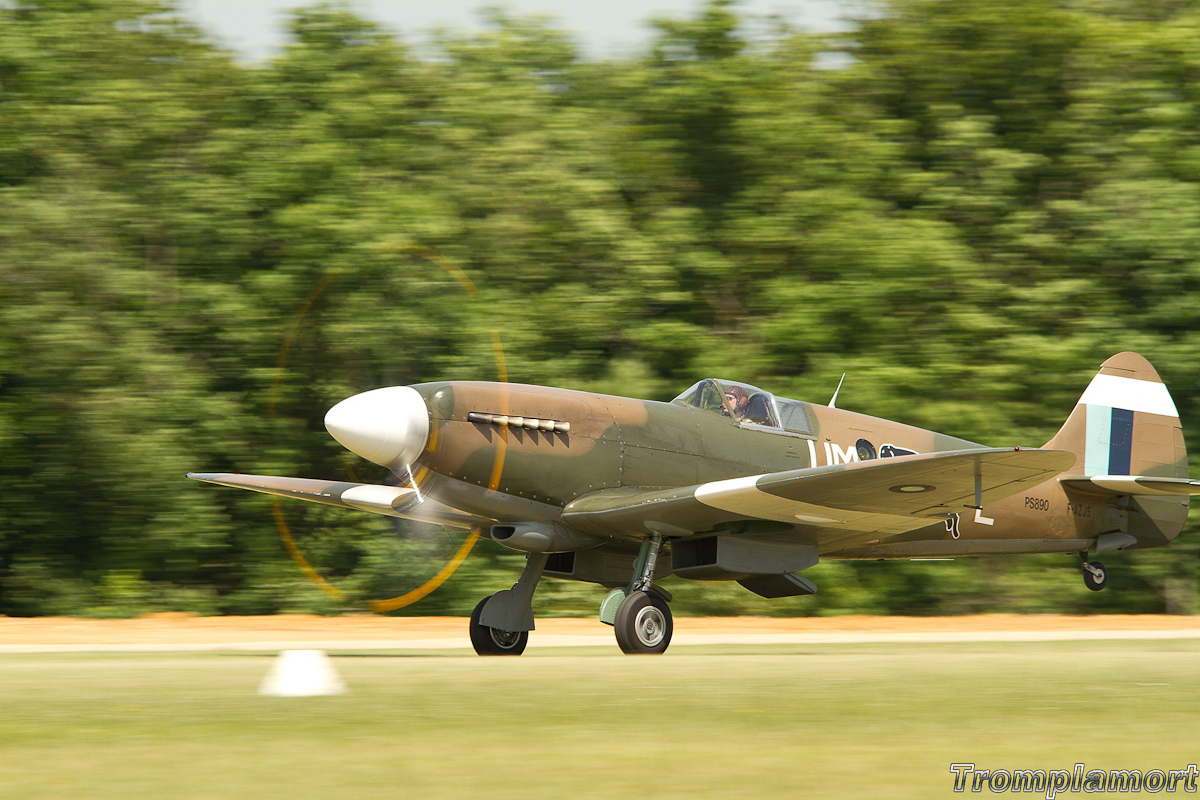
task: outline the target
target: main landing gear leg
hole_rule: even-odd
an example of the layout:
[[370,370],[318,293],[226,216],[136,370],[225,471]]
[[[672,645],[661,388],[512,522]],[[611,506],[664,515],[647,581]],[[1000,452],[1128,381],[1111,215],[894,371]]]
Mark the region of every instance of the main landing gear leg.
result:
[[661,654],[668,648],[673,632],[673,619],[667,602],[670,595],[652,584],[654,568],[663,542],[661,534],[654,534],[644,541],[636,563],[634,576],[625,598],[617,609],[613,625],[618,645],[626,654]]
[[1108,583],[1108,574],[1103,564],[1097,561],[1088,561],[1086,551],[1082,551],[1080,555],[1082,562],[1083,577],[1086,587],[1093,591],[1100,591],[1106,587]]
[[481,600],[472,613],[469,625],[470,639],[478,655],[521,655],[528,642],[529,632],[535,627],[531,604],[533,595],[549,556],[544,553],[531,553],[520,577],[511,589],[502,591]]

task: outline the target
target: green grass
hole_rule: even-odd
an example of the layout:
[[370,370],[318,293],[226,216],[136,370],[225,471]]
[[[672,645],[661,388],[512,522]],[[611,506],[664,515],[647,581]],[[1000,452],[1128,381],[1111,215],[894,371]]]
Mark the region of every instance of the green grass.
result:
[[334,654],[335,665],[352,690],[345,696],[301,699],[259,698],[255,687],[270,665],[270,656],[209,654],[0,656],[0,798],[456,798],[951,797],[950,762],[971,760],[983,768],[1069,769],[1077,760],[1099,768],[1174,769],[1198,760],[1194,743],[1200,740],[1200,642],[1169,641],[972,645],[791,646],[710,648],[677,647],[662,658],[635,658],[597,649],[533,650],[520,659],[483,659],[461,654]]

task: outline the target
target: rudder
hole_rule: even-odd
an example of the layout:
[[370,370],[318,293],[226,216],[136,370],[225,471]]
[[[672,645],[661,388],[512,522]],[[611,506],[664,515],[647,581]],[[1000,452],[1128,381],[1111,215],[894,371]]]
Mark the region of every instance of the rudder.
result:
[[1073,411],[1061,429],[1045,446],[1049,448],[1067,450],[1076,454],[1079,474],[1089,477],[1096,475],[1141,475],[1157,477],[1186,478],[1188,473],[1185,447],[1178,412],[1167,388],[1149,361],[1135,353],[1125,351],[1106,360],[1083,393]]

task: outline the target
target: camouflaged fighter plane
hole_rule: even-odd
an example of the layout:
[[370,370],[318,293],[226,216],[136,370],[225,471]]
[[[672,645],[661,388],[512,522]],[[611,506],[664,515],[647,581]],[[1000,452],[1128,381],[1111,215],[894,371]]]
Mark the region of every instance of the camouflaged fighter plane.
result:
[[469,530],[480,528],[501,544],[529,554],[517,584],[478,603],[469,623],[472,643],[480,655],[520,655],[534,626],[531,597],[542,575],[610,586],[599,612],[626,653],[662,653],[672,637],[671,596],[654,582],[669,574],[691,580],[734,580],[761,597],[776,598],[816,593],[815,585],[799,573],[823,559],[887,559],[1028,553],[1080,554],[1086,586],[1097,591],[1107,584],[1107,572],[1088,552],[1164,546],[1179,534],[1200,481],[1188,480],[1184,438],[1174,402],[1152,366],[1138,354],[1123,353],[1106,360],[1057,435],[1043,448],[992,448],[888,420],[780,397],[746,384],[710,379],[700,381],[667,403],[508,383],[441,382],[377,389],[342,400],[325,415],[327,431],[349,450],[410,480],[408,487],[233,474],[191,474],[198,480]]

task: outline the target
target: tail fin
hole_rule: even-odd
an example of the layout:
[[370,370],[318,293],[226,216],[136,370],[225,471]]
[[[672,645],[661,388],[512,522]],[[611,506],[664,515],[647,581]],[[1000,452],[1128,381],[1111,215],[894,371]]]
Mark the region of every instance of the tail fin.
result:
[[1166,387],[1151,364],[1137,353],[1125,352],[1113,356],[1105,361],[1084,392],[1067,421],[1045,447],[1073,452],[1078,456],[1074,474],[1087,477],[1098,475],[1126,475],[1177,478],[1187,478],[1186,451],[1177,409]]

